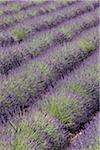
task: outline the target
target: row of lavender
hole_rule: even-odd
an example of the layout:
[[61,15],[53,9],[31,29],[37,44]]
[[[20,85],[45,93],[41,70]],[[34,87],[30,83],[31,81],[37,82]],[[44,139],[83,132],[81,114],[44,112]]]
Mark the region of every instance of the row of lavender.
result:
[[[32,22],[30,31],[25,33],[24,36],[20,36],[19,32],[24,33],[24,26],[26,31],[28,30],[28,26],[31,20],[31,18],[21,24],[14,25],[12,30],[9,27],[9,31],[14,31],[15,32],[10,34],[7,32],[8,37],[15,39],[7,46],[5,41],[0,50],[1,56],[0,68],[1,70],[0,83],[1,81],[0,92],[0,148],[10,150],[12,149],[17,150],[53,150],[64,149],[65,145],[69,145],[73,139],[85,125],[99,109],[99,83],[98,62],[97,58],[98,56],[99,42],[98,27],[99,23],[98,10],[98,2],[84,3],[78,2],[75,4],[69,2],[68,4],[74,4],[68,8],[65,4],[66,2],[62,3],[65,8],[61,7],[61,10],[58,3],[56,6],[60,9],[54,12],[50,10],[50,14],[39,17]],[[81,143],[81,147],[78,145],[74,148],[83,148],[88,149],[88,143],[86,146]],[[17,29],[18,33],[16,35],[15,27],[19,27],[22,26],[21,30]],[[50,20],[46,23],[47,19],[45,18],[51,16]],[[7,75],[2,82],[3,75]],[[55,13],[55,20],[52,19]],[[41,17],[42,21],[37,21]],[[69,147],[73,149],[73,144]],[[3,37],[5,38],[6,33]],[[70,10],[65,10],[66,8]],[[36,21],[36,24],[33,22]],[[50,5],[46,3],[46,5]],[[79,5],[83,4],[83,6]]]
[[1,111],[0,109],[1,114],[0,115],[3,121],[7,121],[9,117],[8,118],[8,114],[12,115],[14,112],[24,108],[25,107],[29,107],[30,102],[34,104],[39,98],[40,100],[42,96],[47,90],[48,92],[49,87],[54,87],[54,86],[59,79],[70,72],[75,69],[75,66],[79,66],[82,61],[91,55],[94,51],[98,49],[99,45],[98,38],[98,28],[94,28],[86,33],[83,33],[79,39],[66,45],[66,43],[57,47],[53,50],[48,53],[47,53],[42,57],[25,65],[25,67],[19,71],[18,72],[17,74],[15,71],[15,76],[10,76],[3,83],[0,90],[0,103]]
[[34,1],[36,2],[32,1],[20,1],[14,0],[16,1],[8,1],[10,0],[4,2],[0,2],[0,17],[5,17],[6,16],[15,14],[19,12],[19,11],[26,10],[32,6],[37,7],[37,6],[41,6],[47,3],[48,3],[48,2],[44,0],[45,1]]
[[[64,42],[67,43],[73,40],[74,40],[75,37],[80,35],[80,33],[85,31],[95,26],[98,26],[99,22],[99,19],[97,15],[98,11],[98,9],[97,8],[94,12],[90,12],[79,17],[71,20],[69,21],[67,21],[63,24],[54,29],[42,32],[41,34],[33,36],[30,36],[30,40],[26,43],[26,42],[21,43],[23,44],[18,44],[15,46],[8,48],[4,48],[0,50],[1,55],[0,60],[0,71],[1,75],[8,75],[10,70],[12,70],[16,68],[22,64],[23,62],[27,62],[30,59],[36,58],[37,56],[51,48],[56,47],[56,45],[60,44],[61,46]],[[77,24],[78,22],[78,26]]]
[[[75,137],[75,133],[79,132],[81,128],[83,128],[85,123],[91,119],[91,115],[96,112],[99,108],[99,100],[98,85],[99,87],[98,78],[98,66],[97,61],[98,51],[93,54],[86,60],[82,63],[78,69],[73,71],[70,76],[66,76],[56,85],[54,89],[48,92],[45,96],[42,101],[39,101],[36,105],[34,110],[29,114],[22,118],[18,122],[16,119],[13,121],[9,120],[9,127],[4,129],[3,134],[1,138],[1,146],[4,148],[8,147],[8,150],[13,149],[17,150],[22,148],[25,150],[29,150],[33,149],[38,150],[53,150],[64,149],[65,143],[66,145],[71,142],[70,140],[74,135]],[[7,135],[7,141],[3,140]]]
[[17,12],[17,14],[12,13],[4,15],[3,17],[3,14],[0,18],[0,23],[1,21],[0,27],[1,32],[3,30],[7,30],[11,25],[11,27],[15,25],[20,22],[25,21],[23,20],[28,20],[29,18],[33,18],[39,16],[44,15],[48,13],[53,13],[51,12],[58,10],[56,9],[61,9],[67,6],[71,5],[77,1],[68,2],[70,1],[65,2],[67,1],[63,1],[61,2],[52,2],[51,4],[51,2],[40,4],[42,5],[37,5],[37,8],[35,5],[35,8],[33,4],[28,7],[26,8],[28,9],[23,9]]
[[83,5],[79,5],[81,4],[81,2],[79,3],[72,6],[74,7],[68,7],[68,9],[65,8],[59,11],[59,10],[53,13],[51,14],[53,15],[48,14],[41,16],[37,18],[37,17],[33,19],[32,18],[27,20],[28,21],[23,21],[23,22],[16,25],[7,31],[5,32],[1,32],[0,35],[0,42],[2,47],[8,47],[8,46],[9,41],[11,46],[12,45],[15,43],[22,42],[24,38],[29,38],[30,34],[33,36],[34,35],[39,32],[47,30],[53,28],[55,28],[60,24],[64,23],[64,21],[69,20],[76,17],[78,15],[80,15],[94,9],[99,6],[99,4],[95,2],[93,2],[92,6],[90,2],[90,4],[86,3],[83,3]]

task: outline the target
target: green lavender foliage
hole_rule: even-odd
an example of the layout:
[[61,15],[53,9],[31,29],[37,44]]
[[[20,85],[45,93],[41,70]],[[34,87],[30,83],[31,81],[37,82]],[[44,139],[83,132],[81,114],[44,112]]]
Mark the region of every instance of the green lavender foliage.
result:
[[88,52],[93,51],[96,47],[96,43],[92,40],[87,39],[83,39],[79,41],[79,47],[84,50]]
[[80,106],[78,101],[74,99],[71,99],[65,96],[56,96],[58,97],[54,96],[56,97],[52,97],[48,100],[50,101],[45,101],[44,105],[43,103],[42,105],[42,109],[49,113],[50,115],[58,119],[59,120],[67,127],[71,126],[73,123],[73,119],[72,114],[75,114],[73,113],[77,114],[79,111],[80,110],[79,107]]
[[13,4],[11,8],[12,11],[19,11],[21,7],[19,5],[15,4]]
[[22,39],[28,34],[28,31],[24,29],[14,29],[10,32],[12,32],[12,34],[16,40],[20,41]]
[[35,146],[35,142],[37,144],[38,142],[38,148],[41,150],[47,149],[46,148],[47,144],[46,139],[43,138],[41,134],[42,134],[42,132],[46,133],[50,138],[54,138],[55,139],[56,137],[56,140],[59,136],[60,135],[53,124],[49,122],[47,118],[41,113],[39,112],[34,112],[36,113],[32,115],[34,115],[31,119],[31,121],[25,120],[27,119],[22,120],[18,126],[17,131],[15,135],[15,139],[13,145],[14,150],[26,150],[30,149]]

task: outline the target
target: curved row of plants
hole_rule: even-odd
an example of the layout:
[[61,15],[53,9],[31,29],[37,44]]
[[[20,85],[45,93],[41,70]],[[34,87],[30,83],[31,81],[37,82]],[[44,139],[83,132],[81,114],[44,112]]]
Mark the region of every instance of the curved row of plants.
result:
[[[86,61],[79,68],[68,77],[65,76],[65,79],[62,79],[60,86],[58,84],[58,87],[53,92],[49,93],[45,96],[44,100],[39,102],[36,109],[25,117],[23,117],[20,121],[15,124],[14,122],[10,120],[9,123],[9,128],[6,128],[6,133],[4,133],[8,135],[9,142],[5,145],[5,143],[1,142],[1,146],[4,148],[13,149],[17,150],[20,149],[29,150],[33,149],[38,150],[47,150],[64,149],[64,146],[69,144],[71,138],[75,136],[75,133],[77,133],[84,127],[85,123],[91,119],[91,115],[99,110],[99,90],[98,85],[99,87],[98,71],[98,67],[96,61],[94,64],[93,58],[97,57],[97,52],[94,53],[96,54],[91,55],[88,60],[84,60]],[[70,81],[72,81],[72,84],[70,84]]]
[[41,99],[44,94],[50,89],[50,87],[54,88],[54,87],[58,80],[59,80],[63,77],[64,79],[64,75],[68,74],[78,66],[85,59],[92,53],[96,50],[97,50],[99,45],[97,44],[99,43],[97,33],[99,28],[95,28],[94,31],[83,34],[80,38],[80,39],[73,42],[68,45],[64,44],[63,46],[58,46],[56,50],[52,53],[48,53],[46,56],[35,62],[31,62],[17,74],[10,77],[9,76],[9,80],[5,80],[2,85],[0,91],[0,108],[1,106],[0,113],[0,120],[1,122],[5,122],[9,120],[9,116],[11,116],[15,113],[17,112],[17,113],[21,110],[26,109],[34,104],[40,99]]
[[3,3],[4,4],[0,4],[0,12],[1,10],[0,17],[10,16],[8,15],[12,16],[10,15],[15,15],[15,14],[20,12],[21,11],[26,10],[32,7],[35,7],[36,8],[41,6],[44,5],[48,4],[50,2],[43,0],[45,1],[7,1],[9,2],[5,1],[5,4]]
[[[99,6],[99,4],[94,2],[91,4],[87,3],[83,3],[83,5],[80,5],[80,3],[77,4],[72,7],[68,7],[68,9],[65,8],[59,11],[52,13],[52,15],[49,14],[41,16],[37,18],[33,19],[32,18],[24,22],[18,24],[7,31],[2,33],[1,31],[0,35],[0,45],[3,47],[14,45],[16,44],[14,43],[21,43],[24,39],[28,39],[32,34],[32,36],[43,31],[50,29],[55,28],[66,21],[66,20],[70,20],[78,15],[80,15],[84,13],[89,12],[91,10],[93,10]],[[11,44],[8,44],[9,43]]]
[[1,18],[0,19],[1,24],[0,25],[0,29],[1,31],[6,30],[10,29],[8,28],[13,26],[20,22],[27,20],[30,18],[33,18],[39,16],[44,15],[48,13],[53,13],[51,12],[58,10],[59,8],[59,10],[67,6],[72,5],[72,4],[77,1],[75,1],[71,3],[69,1],[67,2],[62,2],[56,3],[58,2],[49,3],[45,4],[45,2],[43,6],[43,3],[40,7],[40,5],[36,7],[33,6],[35,5],[32,5],[25,10],[23,9],[16,14],[8,14],[4,16]]
[[[57,28],[53,30],[53,29],[48,31],[47,33],[47,31],[35,36],[36,37],[31,37],[31,39],[29,42],[25,43],[23,43],[23,45],[15,47],[9,48],[7,46],[7,50],[5,49],[0,50],[1,54],[0,63],[0,71],[1,75],[8,75],[10,70],[12,70],[20,66],[23,62],[27,62],[28,59],[32,59],[35,58],[43,52],[48,51],[46,50],[55,47],[59,44],[62,45],[65,41],[66,43],[71,41],[74,40],[75,37],[80,35],[81,32],[83,32],[88,29],[99,24],[99,19],[96,14],[97,14],[98,8],[95,12],[91,12],[80,17],[72,20],[69,22],[65,22],[67,23],[63,24]],[[78,22],[78,26],[77,24]]]

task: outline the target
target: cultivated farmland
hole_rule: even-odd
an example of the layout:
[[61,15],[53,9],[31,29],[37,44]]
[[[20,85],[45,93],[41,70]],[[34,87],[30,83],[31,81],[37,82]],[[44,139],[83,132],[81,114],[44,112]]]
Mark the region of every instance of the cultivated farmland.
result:
[[29,1],[19,0],[0,0],[0,150],[100,150],[99,111],[99,55],[99,6],[100,4],[98,0],[53,0],[33,0]]

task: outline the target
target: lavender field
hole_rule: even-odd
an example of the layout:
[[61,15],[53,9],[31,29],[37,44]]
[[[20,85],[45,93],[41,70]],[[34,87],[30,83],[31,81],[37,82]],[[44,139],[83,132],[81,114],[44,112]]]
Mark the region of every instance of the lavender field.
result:
[[99,124],[100,126],[99,99],[99,45],[100,47],[99,38],[99,7],[100,3],[99,0],[0,0],[0,150],[100,150],[100,131]]

